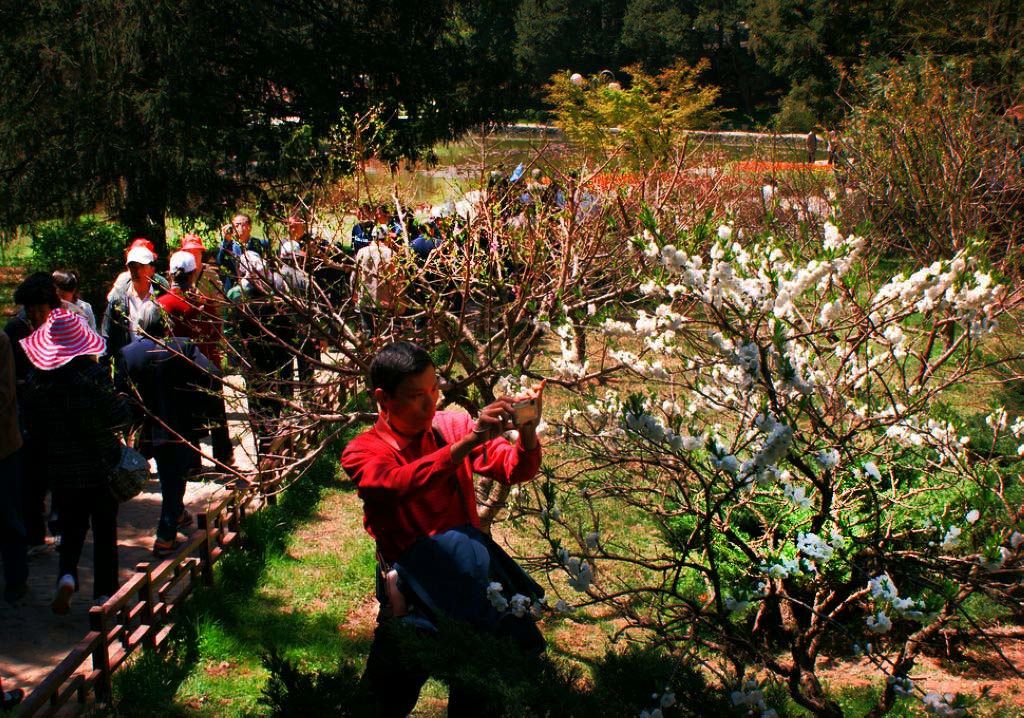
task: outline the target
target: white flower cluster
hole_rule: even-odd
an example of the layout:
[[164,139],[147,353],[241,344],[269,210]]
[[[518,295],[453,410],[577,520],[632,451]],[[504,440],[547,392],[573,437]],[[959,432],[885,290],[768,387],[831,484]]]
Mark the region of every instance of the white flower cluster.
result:
[[912,307],[914,311],[924,313],[940,310],[948,310],[960,321],[965,324],[971,334],[978,335],[992,331],[996,326],[991,317],[1006,293],[1006,286],[994,284],[991,275],[978,271],[969,271],[973,261],[961,253],[949,261],[938,261],[909,275],[901,274],[894,277],[876,293],[873,303],[876,307],[873,319],[877,322],[904,312],[905,308]]
[[793,430],[789,427],[778,422],[771,415],[763,414],[755,418],[755,425],[760,432],[767,435],[763,446],[756,452],[752,458],[744,462],[740,469],[739,476],[744,483],[755,482],[759,485],[764,485],[781,475],[776,466],[786,455],[793,442]]
[[[968,436],[960,436],[956,426],[950,422],[926,417],[909,416],[901,418],[888,426],[885,435],[903,447],[930,447],[936,450],[938,461],[943,464],[946,460],[958,460],[964,458],[970,440]],[[907,409],[899,403],[884,410],[874,418],[885,421],[895,417],[900,417]]]
[[832,279],[846,273],[863,248],[863,240],[852,235],[843,241],[834,225],[826,233],[824,247],[833,258],[825,261],[813,260],[802,266],[796,266],[784,260],[783,254],[777,247],[757,245],[747,248],[732,240],[732,228],[724,225],[718,233],[718,241],[710,250],[710,265],[705,268],[703,257],[690,255],[670,244],[660,248],[651,241],[645,253],[649,259],[658,261],[671,272],[679,275],[681,285],[669,285],[664,288],[671,295],[692,294],[718,309],[726,303],[744,310],[772,311],[779,318],[790,318],[796,314],[795,300],[812,288],[825,289]]
[[566,323],[558,326],[555,331],[560,341],[561,354],[552,362],[552,370],[558,377],[570,381],[578,381],[586,376],[589,365],[588,361],[577,355],[575,337],[571,325]]
[[500,612],[508,611],[520,619],[529,613],[534,618],[539,618],[546,607],[546,599],[541,597],[533,601],[527,596],[516,593],[509,599],[505,599],[503,585],[499,582],[490,582],[486,589],[486,597],[493,607]]
[[593,568],[587,561],[576,557],[571,557],[565,548],[559,548],[557,555],[559,562],[565,569],[569,577],[568,583],[574,589],[582,593],[587,591],[593,580]]
[[817,453],[814,458],[821,468],[827,471],[833,469],[838,464],[840,457],[838,450],[834,449],[824,450]]
[[671,707],[676,704],[676,697],[669,687],[665,687],[664,692],[660,694],[656,693],[651,695],[651,700],[657,702],[658,706],[649,711],[644,709],[639,715],[639,718],[663,718],[663,710]]
[[800,553],[813,559],[825,562],[831,559],[835,551],[845,545],[845,540],[837,530],[833,529],[829,542],[823,539],[813,532],[802,532],[797,535],[797,549]]
[[877,612],[866,619],[866,625],[868,630],[876,634],[886,634],[891,628],[892,622],[885,609],[889,606],[895,614],[903,618],[914,620],[924,623],[934,619],[934,614],[926,611],[926,605],[923,600],[900,597],[896,585],[886,572],[868,580],[869,593],[875,604]]
[[755,679],[749,679],[737,690],[732,691],[730,695],[732,704],[737,707],[742,706],[748,708],[752,715],[755,711],[759,711],[760,718],[777,718],[777,712],[773,709],[769,709],[766,703],[764,693]]
[[666,381],[671,377],[659,359],[654,362],[648,362],[642,359],[635,353],[623,350],[614,350],[609,352],[609,357],[627,367],[639,375],[645,378],[655,380]]
[[673,451],[692,451],[702,448],[705,442],[703,437],[677,433],[672,430],[661,417],[646,413],[635,413],[626,411],[623,416],[623,426],[628,429],[655,443],[667,443]]
[[896,675],[894,676],[889,676],[887,680],[897,694],[907,696],[912,695],[914,688],[914,682],[905,675]]
[[767,563],[759,565],[759,570],[772,578],[783,579],[792,576],[802,575],[803,571],[800,559],[780,557],[776,563]]
[[807,490],[805,486],[793,484],[783,480],[783,493],[785,498],[800,508],[805,509],[810,508],[812,502],[810,496],[807,495]]
[[952,704],[956,701],[956,697],[952,694],[940,694],[936,692],[929,692],[923,697],[922,702],[927,713],[944,718],[964,718],[967,714],[966,708],[954,707]]

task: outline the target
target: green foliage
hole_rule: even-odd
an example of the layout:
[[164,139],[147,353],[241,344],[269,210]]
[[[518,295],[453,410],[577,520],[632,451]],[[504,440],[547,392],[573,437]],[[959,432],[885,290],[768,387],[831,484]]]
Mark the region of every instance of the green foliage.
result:
[[[447,684],[455,682],[479,698],[479,715],[538,717],[556,715],[618,716],[635,715],[658,708],[668,716],[743,716],[721,692],[708,686],[702,673],[680,657],[655,649],[631,648],[622,653],[609,652],[594,663],[589,681],[584,682],[579,667],[546,654],[538,658],[524,655],[510,643],[453,624],[444,629],[443,638],[395,629],[402,641],[403,660],[414,661]],[[345,662],[335,671],[305,671],[272,651],[263,660],[271,676],[260,702],[269,707],[274,718],[318,714],[325,711],[344,716],[374,715],[359,684],[356,667]]]
[[639,168],[667,158],[681,141],[686,130],[708,128],[718,119],[719,113],[713,107],[718,94],[717,88],[699,83],[699,79],[709,66],[705,61],[693,67],[681,61],[656,75],[648,74],[636,65],[622,70],[631,77],[630,87],[624,88],[608,75],[597,75],[589,81],[573,81],[567,73],[556,73],[547,88],[547,100],[553,106],[556,122],[571,141],[597,159],[621,150],[632,167]]
[[97,304],[105,294],[111,277],[115,276],[123,267],[124,250],[130,240],[128,230],[123,226],[93,215],[86,215],[70,221],[55,220],[32,225],[29,230],[33,246],[32,268],[41,271],[52,271],[58,269],[73,269],[78,271],[80,276],[80,289],[83,296],[94,305],[97,316],[102,312],[103,304]]
[[344,662],[335,670],[305,673],[272,649],[261,659],[270,676],[259,700],[260,704],[268,708],[271,716],[278,718],[305,718],[309,716],[326,714],[342,717],[367,715],[366,698],[359,682],[359,671],[351,662]]

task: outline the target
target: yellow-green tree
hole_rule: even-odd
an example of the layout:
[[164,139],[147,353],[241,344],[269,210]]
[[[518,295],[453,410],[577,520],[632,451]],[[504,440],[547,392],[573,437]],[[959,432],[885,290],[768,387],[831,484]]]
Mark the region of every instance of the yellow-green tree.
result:
[[708,128],[719,119],[720,113],[714,106],[719,94],[719,88],[700,82],[700,77],[708,68],[707,60],[703,60],[694,67],[682,60],[655,75],[645,73],[638,64],[624,68],[621,73],[630,77],[630,83],[624,88],[608,71],[588,78],[566,72],[555,73],[546,89],[546,98],[554,109],[555,122],[565,133],[570,142],[592,156],[606,157],[613,153],[620,153],[627,164],[639,168],[666,158],[688,130]]

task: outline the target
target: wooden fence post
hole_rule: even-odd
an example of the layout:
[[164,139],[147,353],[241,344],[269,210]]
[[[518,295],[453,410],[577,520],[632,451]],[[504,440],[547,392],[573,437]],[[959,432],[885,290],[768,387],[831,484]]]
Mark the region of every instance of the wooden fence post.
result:
[[99,672],[95,689],[97,701],[103,703],[109,703],[112,699],[112,679],[109,652],[109,629],[105,610],[102,606],[90,608],[89,616],[91,629],[100,633],[100,640],[93,653],[93,668]]
[[197,516],[197,524],[199,529],[205,532],[205,539],[202,546],[200,559],[201,563],[200,567],[201,575],[204,585],[210,586],[213,585],[213,550],[216,543],[216,539],[214,535],[214,530],[216,526],[216,517],[211,517],[209,511],[205,511]]
[[145,579],[144,584],[140,587],[139,592],[143,602],[141,618],[142,623],[148,626],[144,639],[147,646],[152,649],[156,647],[155,638],[157,628],[154,624],[154,607],[155,603],[152,583],[148,563],[140,563],[136,565],[136,572],[144,575]]

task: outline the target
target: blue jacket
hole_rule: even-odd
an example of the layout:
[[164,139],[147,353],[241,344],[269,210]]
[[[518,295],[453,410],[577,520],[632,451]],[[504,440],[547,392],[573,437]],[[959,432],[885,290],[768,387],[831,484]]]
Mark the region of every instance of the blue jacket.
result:
[[[136,401],[135,410],[136,419],[143,425],[143,441],[148,440],[153,446],[181,442],[176,433],[193,443],[204,431],[212,409],[212,392],[220,390],[216,371],[209,360],[191,341],[181,338],[168,337],[160,344],[150,338],[139,337],[121,349],[115,363],[115,383],[119,390],[133,397],[136,390],[141,404]],[[147,410],[161,420],[155,421],[147,415]]]

